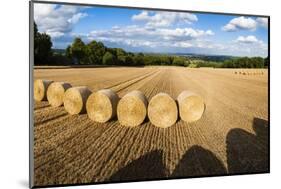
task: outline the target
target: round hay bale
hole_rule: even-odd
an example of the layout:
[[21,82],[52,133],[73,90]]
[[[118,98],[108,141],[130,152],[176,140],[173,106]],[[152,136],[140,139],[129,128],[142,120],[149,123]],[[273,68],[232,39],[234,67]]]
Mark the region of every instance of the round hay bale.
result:
[[182,91],[184,92],[180,93],[177,99],[177,100],[179,107],[179,114],[182,120],[188,122],[193,122],[199,120],[202,116],[204,112],[205,108],[205,106],[204,102],[202,98],[196,94],[189,91]]
[[110,89],[103,89],[91,94],[88,99],[86,104],[86,108],[88,116],[91,120],[98,122],[103,123],[110,120],[112,118],[116,116],[117,106],[119,99],[118,95],[113,91]]
[[148,115],[149,119],[153,125],[154,125],[161,128],[166,128],[171,126],[176,123],[178,116],[178,110],[177,105],[174,99],[167,94],[165,93],[160,93],[156,95],[150,100],[148,107]]
[[54,107],[58,107],[62,105],[63,103],[64,94],[66,90],[72,87],[71,84],[63,82],[52,82],[48,88],[47,93],[47,98],[50,105]]
[[77,114],[84,113],[86,110],[86,102],[91,93],[91,91],[85,86],[81,86],[79,87],[75,87],[67,89],[64,95],[64,106],[66,111],[70,114]]
[[126,126],[132,127],[140,125],[145,120],[147,113],[147,107],[148,103],[147,99],[144,94],[140,91],[135,90],[127,94],[123,97],[121,99],[118,104],[117,109],[117,116],[119,121],[121,125]]
[[47,100],[47,90],[49,86],[53,81],[49,80],[44,80],[38,79],[34,81],[34,98],[36,101],[40,101]]

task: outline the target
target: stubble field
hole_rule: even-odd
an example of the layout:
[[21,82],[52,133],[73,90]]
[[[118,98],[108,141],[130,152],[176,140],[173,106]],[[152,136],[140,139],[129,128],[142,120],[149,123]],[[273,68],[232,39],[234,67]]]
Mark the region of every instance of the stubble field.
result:
[[202,96],[205,101],[206,109],[201,119],[193,123],[185,123],[179,119],[176,124],[166,129],[157,128],[150,123],[148,119],[141,126],[130,128],[121,126],[116,118],[104,124],[92,122],[86,114],[78,115],[70,115],[65,111],[63,106],[56,108],[52,107],[46,102],[34,102],[34,164],[35,186],[45,185],[140,180],[146,180],[164,178],[192,177],[197,176],[268,172],[268,73],[266,69],[254,70],[242,70],[251,73],[264,73],[247,75],[239,74],[241,70],[227,69],[197,69],[174,67],[149,67],[139,68],[113,67],[110,68],[34,69],[34,79],[50,79],[56,81],[65,81],[70,83],[74,86],[86,85],[93,91],[105,88],[111,88],[121,97],[130,91],[137,89],[143,91],[149,100],[160,91],[170,94],[175,100],[182,90],[190,90]]

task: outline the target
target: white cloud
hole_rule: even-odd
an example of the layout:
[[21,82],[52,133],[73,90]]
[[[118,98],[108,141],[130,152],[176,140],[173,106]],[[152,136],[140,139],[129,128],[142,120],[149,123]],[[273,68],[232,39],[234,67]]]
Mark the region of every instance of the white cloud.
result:
[[173,47],[175,46],[187,48],[194,45],[191,43],[201,38],[204,38],[215,34],[210,30],[199,30],[191,28],[177,28],[173,29],[167,28],[157,28],[143,27],[135,25],[130,26],[122,27],[115,26],[108,30],[95,30],[91,32],[86,37],[90,40],[96,40],[112,42],[117,43],[122,43],[133,47],[140,46],[148,46],[152,47],[169,46]]
[[262,27],[267,28],[268,26],[268,19],[263,17],[259,17],[255,19],[249,17],[247,18],[243,16],[239,17],[237,17],[231,20],[230,21],[229,23],[222,27],[223,32],[224,31],[231,32],[241,30],[249,30],[254,31],[258,28],[256,27]]
[[256,56],[267,56],[268,50],[268,45],[261,40],[257,39],[255,36],[251,35],[247,36],[240,36],[229,45],[230,49],[233,49],[233,51],[240,52],[248,53],[249,55]]
[[257,43],[258,41],[258,40],[255,36],[251,35],[249,36],[245,36],[247,37],[241,36],[239,36],[236,40],[237,42],[244,43]]
[[63,5],[43,4],[39,4],[39,3],[34,5],[34,18],[40,32],[45,32],[51,36],[53,38],[61,37],[65,35],[67,33],[71,32],[75,24],[81,19],[87,16],[87,14],[85,13],[79,12],[83,9],[82,8],[77,6]]
[[178,24],[185,23],[190,24],[199,20],[195,14],[187,13],[167,12],[155,12],[147,11],[143,11],[139,14],[135,15],[132,16],[132,20],[135,21],[142,21],[146,22],[146,26],[151,27],[168,27],[174,24]]
[[265,28],[269,27],[268,26],[268,18],[264,18],[260,17],[256,19],[256,20],[260,26],[264,27]]
[[255,30],[257,26],[257,21],[251,18],[247,18],[243,16],[240,17],[239,17],[232,19],[229,23],[222,27],[222,30],[225,31],[229,32],[236,31],[241,29],[242,30]]

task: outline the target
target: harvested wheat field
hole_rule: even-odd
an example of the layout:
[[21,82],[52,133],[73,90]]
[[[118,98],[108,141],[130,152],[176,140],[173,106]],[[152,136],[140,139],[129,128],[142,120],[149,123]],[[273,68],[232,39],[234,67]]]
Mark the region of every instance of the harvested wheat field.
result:
[[268,73],[266,69],[256,70],[252,73],[264,73],[262,74],[238,74],[240,73],[249,73],[253,70],[226,69],[167,67],[157,67],[131,68],[124,67],[94,68],[40,69],[34,69],[34,79],[44,79],[53,81],[70,83],[73,87],[80,86],[86,86],[93,92],[103,89],[111,89],[121,97],[134,90],[138,90],[144,93],[149,101],[158,93],[166,93],[176,100],[181,91],[188,90],[201,96],[205,104],[205,111],[200,120],[188,123],[181,120],[179,116],[177,122],[170,127],[162,128],[153,126],[147,117],[141,125],[133,127],[121,126],[116,117],[105,123],[95,122],[88,118],[87,113],[76,115],[71,115],[66,112],[63,106],[53,107],[47,101],[35,102],[34,107],[34,173],[36,186],[48,185],[143,180],[147,180],[163,178],[172,178],[245,173],[269,172],[268,150]]

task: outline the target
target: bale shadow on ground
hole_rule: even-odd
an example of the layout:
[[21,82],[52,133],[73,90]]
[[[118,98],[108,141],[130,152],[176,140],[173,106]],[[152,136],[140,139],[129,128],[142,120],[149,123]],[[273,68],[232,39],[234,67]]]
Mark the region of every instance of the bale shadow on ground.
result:
[[226,169],[221,161],[210,151],[200,146],[196,145],[194,145],[185,153],[179,163],[176,167],[171,176],[171,177],[175,178],[180,177],[192,177],[197,176],[216,175],[222,175],[227,173]]
[[167,170],[162,161],[163,157],[163,152],[159,150],[156,150],[149,152],[135,160],[134,160],[130,163],[118,171],[109,178],[109,181],[128,181],[145,180],[158,179],[165,178],[167,174]]
[[258,118],[254,118],[253,123],[253,128],[256,134],[256,135],[250,133],[242,129],[238,129],[238,128],[230,130],[228,134],[226,139],[227,149],[227,157],[228,171],[230,174],[251,173],[260,173],[269,172],[268,147],[268,121]]

